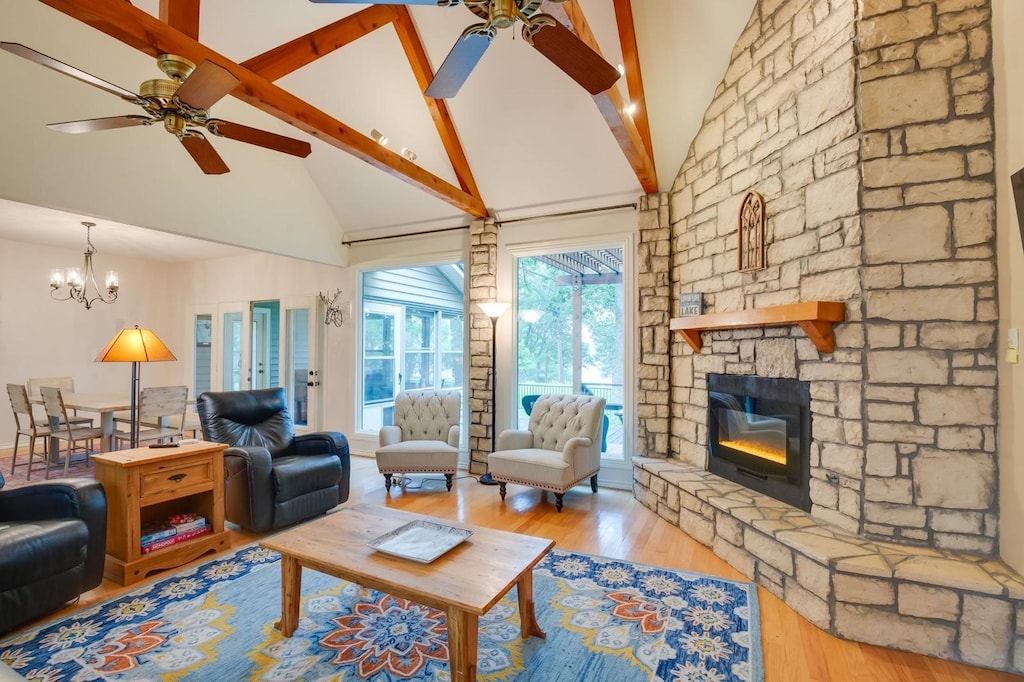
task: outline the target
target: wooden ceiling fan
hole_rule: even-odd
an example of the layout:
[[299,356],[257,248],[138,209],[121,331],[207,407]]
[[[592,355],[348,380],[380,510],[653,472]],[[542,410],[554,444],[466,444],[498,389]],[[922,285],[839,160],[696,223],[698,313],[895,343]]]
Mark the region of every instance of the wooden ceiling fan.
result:
[[166,131],[176,136],[199,167],[207,174],[223,174],[230,170],[213,146],[201,131],[300,157],[307,157],[311,152],[310,143],[211,117],[208,110],[211,106],[233,90],[240,81],[228,71],[208,60],[196,67],[191,61],[179,56],[164,54],[158,58],[158,65],[168,78],[148,80],[139,85],[139,95],[18,43],[0,42],[1,49],[98,88],[143,108],[146,115],[126,115],[48,124],[48,128],[68,133],[81,133],[162,123]]
[[[498,29],[510,28],[518,21],[523,23],[522,33],[523,39],[592,94],[596,95],[610,88],[620,76],[620,72],[553,17],[539,12],[542,0],[379,0],[378,4],[425,5],[450,7],[462,4],[484,21],[470,26],[465,30],[436,73],[425,94],[434,98],[449,98],[455,96],[496,36]],[[309,0],[318,3],[351,4],[365,4],[365,0]],[[566,0],[550,0],[561,3]]]

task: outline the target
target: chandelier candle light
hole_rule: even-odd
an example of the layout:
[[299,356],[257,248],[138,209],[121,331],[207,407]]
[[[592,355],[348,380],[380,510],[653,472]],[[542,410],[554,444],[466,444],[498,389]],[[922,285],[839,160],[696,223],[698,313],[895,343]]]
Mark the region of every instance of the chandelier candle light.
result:
[[[58,301],[71,300],[83,304],[88,311],[97,300],[107,304],[113,303],[117,298],[119,286],[118,272],[111,270],[106,271],[105,282],[106,294],[101,291],[95,277],[92,258],[96,250],[91,241],[91,228],[96,224],[91,222],[81,222],[87,229],[87,248],[84,254],[84,264],[82,268],[53,269],[50,277],[51,297]],[[90,296],[90,283],[94,294]]]
[[[496,369],[496,325],[498,320],[510,306],[509,302],[492,301],[477,303],[478,306],[490,320],[492,325],[492,331],[491,358],[492,362],[491,371],[491,452],[494,453],[496,442],[496,396],[497,392]],[[497,485],[488,471],[477,480],[481,483],[487,485]]]

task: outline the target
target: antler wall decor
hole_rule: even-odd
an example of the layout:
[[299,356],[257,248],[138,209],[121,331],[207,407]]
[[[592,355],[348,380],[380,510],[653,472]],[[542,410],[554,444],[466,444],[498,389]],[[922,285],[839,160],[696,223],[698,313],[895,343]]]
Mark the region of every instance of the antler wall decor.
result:
[[319,294],[319,300],[323,303],[325,308],[324,321],[325,325],[333,325],[338,327],[342,326],[344,317],[343,310],[337,304],[338,299],[342,293],[342,289],[336,289],[333,295],[329,296],[321,291]]

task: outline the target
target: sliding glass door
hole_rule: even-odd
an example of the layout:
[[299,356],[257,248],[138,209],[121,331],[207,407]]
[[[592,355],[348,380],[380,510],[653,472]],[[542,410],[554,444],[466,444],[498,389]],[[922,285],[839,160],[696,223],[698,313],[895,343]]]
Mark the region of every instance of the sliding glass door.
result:
[[625,357],[625,314],[623,280],[624,266],[622,245],[610,245],[579,251],[559,251],[522,255],[516,258],[516,411],[518,428],[526,428],[533,402],[538,395],[549,393],[593,394],[606,398],[606,408],[601,437],[602,457],[607,464],[625,466],[631,456],[630,433],[626,420],[625,391],[627,368]]

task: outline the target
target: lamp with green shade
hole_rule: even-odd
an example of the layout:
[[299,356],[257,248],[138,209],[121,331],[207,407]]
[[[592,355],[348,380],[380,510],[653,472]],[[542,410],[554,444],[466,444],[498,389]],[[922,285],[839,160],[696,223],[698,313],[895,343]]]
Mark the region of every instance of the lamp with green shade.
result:
[[144,362],[175,361],[175,357],[161,340],[149,329],[142,329],[136,324],[133,328],[125,328],[118,332],[97,357],[95,362],[132,362],[132,370],[130,406],[131,419],[130,432],[130,447],[138,447],[139,425],[138,406],[139,384],[139,363]]

